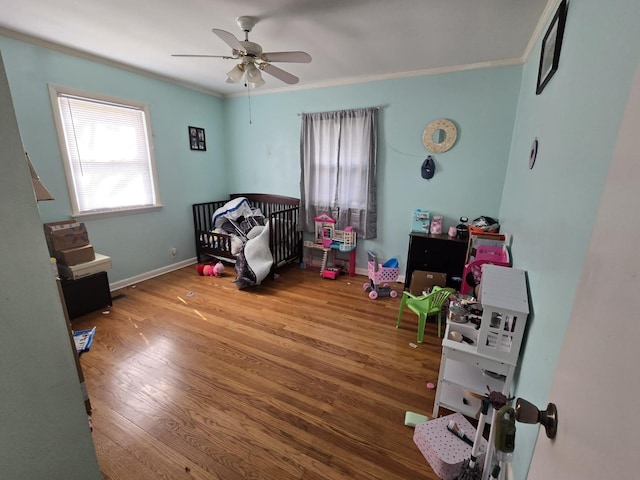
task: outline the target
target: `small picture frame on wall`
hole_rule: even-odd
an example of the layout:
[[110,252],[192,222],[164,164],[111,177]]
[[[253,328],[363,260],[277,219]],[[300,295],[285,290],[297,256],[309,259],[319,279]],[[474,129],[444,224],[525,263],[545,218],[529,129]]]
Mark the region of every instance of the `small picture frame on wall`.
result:
[[543,39],[542,44],[537,82],[536,95],[541,93],[558,68],[567,11],[567,0],[562,0]]
[[196,127],[190,126],[188,127],[190,148],[192,150],[206,151],[205,129]]

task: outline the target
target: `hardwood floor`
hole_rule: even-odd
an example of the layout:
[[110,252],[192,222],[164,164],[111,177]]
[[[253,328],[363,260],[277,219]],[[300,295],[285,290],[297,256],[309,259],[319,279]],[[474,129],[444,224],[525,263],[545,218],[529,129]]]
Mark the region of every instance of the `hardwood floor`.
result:
[[[431,415],[435,392],[426,387],[427,382],[437,383],[440,355],[435,322],[427,322],[425,343],[414,349],[408,344],[416,341],[417,317],[407,310],[400,330],[395,327],[400,298],[369,299],[361,287],[367,278],[340,276],[336,281],[320,278],[317,271],[289,267],[275,280],[268,279],[259,287],[240,291],[232,282],[235,272],[229,266],[223,278],[200,277],[191,266],[113,293],[116,299],[108,314],[98,311],[72,321],[74,329],[97,327],[93,347],[80,357],[93,409],[93,437],[104,479],[145,480],[172,479],[308,479],[438,479],[412,440],[413,429],[403,425],[406,410]],[[393,285],[400,293],[402,284]]]

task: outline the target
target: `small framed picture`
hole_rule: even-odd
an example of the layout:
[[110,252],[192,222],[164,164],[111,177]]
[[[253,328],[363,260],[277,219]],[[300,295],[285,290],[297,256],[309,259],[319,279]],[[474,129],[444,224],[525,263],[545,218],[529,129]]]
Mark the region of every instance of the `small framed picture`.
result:
[[206,151],[205,129],[196,127],[190,126],[188,128],[189,133],[189,137],[190,149],[193,150]]
[[541,93],[558,68],[567,11],[567,4],[566,0],[562,0],[543,39],[539,67],[537,82],[536,95]]

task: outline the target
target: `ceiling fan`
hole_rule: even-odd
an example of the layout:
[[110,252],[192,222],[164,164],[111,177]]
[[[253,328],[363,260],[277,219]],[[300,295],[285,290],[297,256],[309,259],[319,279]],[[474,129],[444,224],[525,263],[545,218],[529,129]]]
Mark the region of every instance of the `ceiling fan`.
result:
[[173,54],[174,57],[201,57],[231,59],[240,61],[227,74],[227,83],[240,83],[246,74],[246,81],[252,88],[261,87],[265,83],[260,72],[265,72],[288,84],[296,84],[300,80],[296,76],[271,64],[275,62],[306,63],[311,62],[311,57],[308,53],[301,51],[293,51],[264,53],[260,44],[249,41],[248,35],[259,19],[249,16],[241,16],[236,19],[238,25],[245,33],[245,41],[240,41],[231,33],[224,30],[214,28],[211,30],[233,50],[231,56],[180,54]]

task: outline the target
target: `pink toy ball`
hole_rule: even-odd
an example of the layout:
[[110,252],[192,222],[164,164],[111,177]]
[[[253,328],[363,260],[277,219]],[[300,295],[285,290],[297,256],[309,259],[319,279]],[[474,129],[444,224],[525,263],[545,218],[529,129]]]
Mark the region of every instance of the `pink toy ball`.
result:
[[206,276],[213,276],[214,274],[214,267],[211,265],[205,265],[203,268],[203,275]]
[[221,277],[225,269],[223,263],[219,261],[215,266],[213,266],[211,274],[216,277]]

